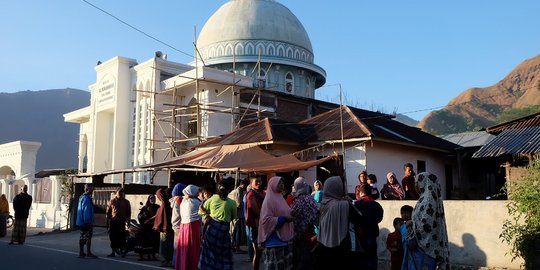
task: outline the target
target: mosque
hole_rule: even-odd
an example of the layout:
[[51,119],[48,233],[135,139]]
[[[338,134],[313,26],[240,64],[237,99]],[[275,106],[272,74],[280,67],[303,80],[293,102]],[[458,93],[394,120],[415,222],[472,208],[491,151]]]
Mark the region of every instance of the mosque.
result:
[[[315,161],[334,154],[343,160],[326,165],[328,173],[343,173],[348,180],[347,189],[353,192],[358,172],[368,169],[368,154],[370,171],[382,175],[390,171],[401,172],[403,164],[413,161],[420,172],[428,169],[433,173],[446,176],[447,195],[456,184],[458,174],[452,154],[454,144],[395,121],[391,115],[348,107],[342,111],[340,105],[315,99],[315,91],[326,83],[326,71],[315,63],[315,55],[307,32],[300,21],[287,7],[274,0],[233,0],[225,3],[209,18],[199,33],[196,43],[196,56],[192,62],[186,64],[169,61],[163,52],[155,52],[154,57],[143,62],[120,56],[96,64],[96,82],[89,86],[91,93],[90,106],[64,114],[65,121],[80,124],[78,163],[79,179],[96,183],[168,186],[174,181],[170,171],[178,171],[178,165],[167,170],[155,170],[154,164],[168,162],[205,145],[218,146],[223,144],[248,146],[263,145],[265,154],[280,156],[307,149],[324,149],[309,158]],[[328,177],[319,167],[313,166],[309,169],[289,169],[311,181]],[[233,142],[214,144],[224,136],[239,138]],[[253,133],[242,133],[248,127],[260,127]],[[153,170],[131,170],[142,166]]]
[[[226,2],[208,20],[200,32],[196,44],[198,57],[191,63],[185,64],[168,61],[165,53],[156,52],[154,57],[143,62],[119,56],[95,65],[97,82],[89,86],[91,93],[90,106],[64,114],[66,122],[80,124],[78,170],[89,174],[139,166],[178,156],[200,143],[266,117],[300,121],[337,105],[315,100],[315,90],[325,84],[326,71],[314,63],[314,53],[310,39],[301,22],[287,7],[275,1],[267,0],[239,0]],[[143,173],[136,173],[127,181],[133,183],[166,185],[166,175]],[[109,175],[106,180],[116,184],[121,180],[119,175]]]
[[[78,164],[80,182],[98,181],[102,184],[151,187],[168,186],[171,175],[166,171],[126,171],[178,159],[197,151],[200,146],[230,146],[239,142],[265,150],[288,150],[299,146],[290,138],[308,142],[301,146],[320,151],[317,158],[340,152],[344,165],[348,191],[353,190],[358,172],[365,170],[383,177],[377,184],[380,189],[389,170],[400,174],[404,162],[414,162],[416,172],[429,171],[440,177],[444,196],[451,194],[453,188],[462,185],[454,151],[457,145],[396,121],[389,115],[339,105],[314,99],[315,91],[326,83],[326,71],[315,63],[315,55],[308,34],[296,16],[282,4],[271,0],[231,0],[220,7],[208,20],[200,32],[196,43],[197,57],[190,63],[171,62],[163,52],[155,52],[152,58],[143,61],[120,56],[96,64],[96,82],[89,86],[91,93],[91,105],[65,114],[64,121],[80,125]],[[467,235],[468,242],[462,247],[452,247],[452,263],[513,267],[519,264],[504,256],[505,247],[498,244],[499,226],[507,215],[503,202],[463,201],[445,201],[450,241],[460,244]],[[43,198],[33,205],[30,226],[62,227],[66,222],[67,203],[58,201],[62,198],[61,188],[67,178],[53,177],[54,171],[41,175],[21,162],[25,157],[34,157],[41,144],[33,142],[18,142],[0,147],[0,188],[10,199],[23,184],[30,185],[32,194]],[[393,213],[398,214],[403,201],[380,201],[385,210],[378,246],[384,246],[383,240],[392,226]],[[96,190],[93,195],[96,208],[96,224],[100,222],[98,216],[110,197],[110,190],[100,193]],[[302,169],[297,172],[311,181],[324,178],[318,166]],[[379,259],[387,258],[386,250],[380,249]],[[481,247],[488,256],[481,260]],[[286,139],[279,142],[268,134]],[[139,199],[129,198],[133,206]],[[341,144],[341,152],[335,150]]]

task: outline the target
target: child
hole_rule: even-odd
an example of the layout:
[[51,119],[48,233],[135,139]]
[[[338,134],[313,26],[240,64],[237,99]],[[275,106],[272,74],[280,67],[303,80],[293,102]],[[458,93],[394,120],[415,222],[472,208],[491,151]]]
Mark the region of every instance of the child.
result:
[[199,198],[202,198],[201,203],[199,209],[199,213],[201,217],[202,223],[201,234],[201,238],[203,238],[207,227],[210,216],[204,209],[203,206],[206,201],[207,200],[214,195],[215,191],[215,186],[211,184],[207,184],[202,186],[200,190]]
[[404,253],[402,245],[402,239],[400,231],[400,228],[403,223],[403,218],[396,217],[393,222],[394,231],[388,235],[386,243],[386,248],[390,251],[391,257],[391,270],[397,270],[401,269],[403,258]]

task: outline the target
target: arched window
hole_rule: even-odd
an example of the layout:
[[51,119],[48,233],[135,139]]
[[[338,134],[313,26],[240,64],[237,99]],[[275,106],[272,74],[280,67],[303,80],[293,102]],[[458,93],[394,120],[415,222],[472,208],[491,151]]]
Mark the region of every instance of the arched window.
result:
[[247,52],[246,55],[254,55],[254,48],[252,44],[248,44],[246,47]]
[[284,57],[284,48],[282,47],[278,47],[278,56],[280,57]]
[[274,54],[274,47],[270,46],[268,49],[268,55],[273,56]]
[[262,44],[257,44],[257,48],[256,52],[257,56],[260,52],[261,55],[265,55],[266,54],[264,45]]
[[294,79],[292,73],[288,72],[286,75],[285,82],[285,89],[287,93],[293,93],[294,85]]
[[226,55],[229,56],[233,55],[233,50],[232,45],[228,45],[226,48]]
[[243,55],[244,53],[244,48],[242,44],[237,44],[235,48],[235,54],[238,55]]
[[222,46],[219,46],[217,50],[217,57],[220,57],[224,55],[224,50]]

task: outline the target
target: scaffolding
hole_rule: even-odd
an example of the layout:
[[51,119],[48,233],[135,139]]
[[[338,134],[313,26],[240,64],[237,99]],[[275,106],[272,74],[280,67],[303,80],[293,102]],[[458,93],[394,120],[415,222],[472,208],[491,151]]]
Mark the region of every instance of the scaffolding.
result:
[[[156,97],[164,95],[170,95],[170,101],[156,104],[151,109],[153,130],[151,138],[147,138],[152,144],[151,152],[152,159],[155,159],[155,152],[167,151],[162,159],[174,158],[195,148],[195,146],[205,142],[212,137],[203,136],[202,131],[203,118],[216,113],[230,114],[230,131],[272,115],[261,108],[261,94],[265,84],[259,82],[266,80],[261,74],[260,52],[259,59],[252,73],[257,70],[257,78],[253,88],[237,86],[242,79],[237,79],[235,58],[233,54],[233,64],[232,81],[228,83],[223,81],[200,77],[199,59],[195,56],[195,76],[191,77],[179,74],[173,76],[188,79],[188,83],[171,87],[163,90],[157,89],[159,82],[153,81],[154,88],[150,91],[136,90],[153,95],[154,102],[164,99]],[[201,93],[205,90],[200,87],[204,84],[221,85],[216,97],[219,97],[230,90],[230,106],[222,105],[226,99],[213,102],[204,102]],[[180,89],[195,86],[195,95],[188,102],[188,98]],[[246,105],[241,103],[241,95],[252,97]],[[196,55],[200,55],[194,42]],[[202,69],[206,68],[203,61]],[[157,68],[153,67],[156,71],[161,72]],[[158,105],[164,109],[157,109]]]

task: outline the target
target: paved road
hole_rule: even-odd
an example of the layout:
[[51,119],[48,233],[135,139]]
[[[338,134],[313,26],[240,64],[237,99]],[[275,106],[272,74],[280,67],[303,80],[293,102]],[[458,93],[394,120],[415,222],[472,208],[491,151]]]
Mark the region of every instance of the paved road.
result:
[[[1,269],[23,270],[26,269],[56,269],[60,270],[64,269],[68,270],[113,269],[128,269],[132,270],[145,269],[171,269],[167,268],[159,267],[160,262],[152,261],[138,261],[138,255],[132,252],[127,254],[125,258],[116,257],[111,259],[105,256],[110,253],[108,236],[105,228],[96,227],[94,231],[92,251],[100,258],[96,259],[78,259],[78,247],[79,231],[51,231],[51,229],[28,228],[27,237],[26,241],[24,245],[7,245],[11,238],[11,231],[9,230],[7,235],[0,239],[0,247]],[[251,269],[251,265],[246,254],[234,254],[234,269],[241,270],[246,270]],[[247,249],[244,245],[243,250]]]

